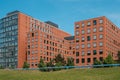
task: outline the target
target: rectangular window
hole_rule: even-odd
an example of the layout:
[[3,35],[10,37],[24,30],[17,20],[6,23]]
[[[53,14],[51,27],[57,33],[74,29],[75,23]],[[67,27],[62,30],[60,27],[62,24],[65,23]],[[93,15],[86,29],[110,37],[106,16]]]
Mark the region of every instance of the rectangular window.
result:
[[76,63],[78,64],[79,63],[79,59],[76,59]]
[[76,35],[79,35],[79,31],[76,31]]
[[85,46],[86,45],[82,44],[82,48],[85,48]]
[[95,28],[93,28],[93,32],[96,32],[98,30]]
[[101,20],[100,18],[99,23],[102,24],[103,22],[102,18]]
[[34,37],[34,33],[32,33],[32,37]]
[[86,24],[82,23],[82,27],[86,26],[84,25]]
[[103,31],[103,27],[101,26],[99,29],[100,33],[101,32]]
[[76,56],[79,56],[79,52],[76,52]]
[[82,30],[82,34],[86,33],[84,32],[86,31]]
[[91,58],[87,58],[87,62],[90,63],[91,62]]
[[93,50],[93,55],[96,55],[97,53],[97,51],[95,50]]
[[77,23],[76,28],[79,28],[79,25]]
[[89,49],[87,52],[87,55],[91,55],[91,51]]
[[103,46],[103,42],[101,42],[100,41],[99,46]]
[[82,59],[82,63],[85,63],[85,59],[83,57]]
[[89,44],[88,42],[87,47],[90,48],[90,43]]
[[79,38],[76,38],[76,42],[79,42]]
[[101,40],[103,38],[103,34],[100,34],[99,37]]
[[96,47],[97,45],[97,43],[95,42],[93,42],[93,47]]
[[97,38],[97,36],[95,35],[93,35],[93,39],[96,40]]
[[97,21],[95,20],[93,20],[93,25],[97,25]]
[[84,36],[83,38],[82,36],[82,42],[86,41],[85,40]]
[[90,29],[87,29],[87,33],[89,34],[90,33]]
[[90,26],[92,24],[89,22],[88,21],[87,26]]
[[90,41],[91,40],[90,36],[87,36],[87,41]]
[[83,52],[82,50],[82,56],[86,55],[85,54],[84,50]]
[[100,57],[99,60],[102,61],[103,61],[103,57]]
[[99,50],[99,54],[103,54],[103,50]]

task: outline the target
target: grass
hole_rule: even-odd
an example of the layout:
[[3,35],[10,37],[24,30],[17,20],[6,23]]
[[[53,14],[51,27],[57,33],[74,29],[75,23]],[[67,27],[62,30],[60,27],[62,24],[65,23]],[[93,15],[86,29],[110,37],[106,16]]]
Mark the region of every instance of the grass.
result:
[[52,72],[47,72],[33,71],[27,70],[29,71],[24,71],[20,70],[22,71],[8,70],[0,70],[0,80],[120,80],[120,67],[114,67],[110,68],[103,68],[87,69],[76,69],[64,70]]

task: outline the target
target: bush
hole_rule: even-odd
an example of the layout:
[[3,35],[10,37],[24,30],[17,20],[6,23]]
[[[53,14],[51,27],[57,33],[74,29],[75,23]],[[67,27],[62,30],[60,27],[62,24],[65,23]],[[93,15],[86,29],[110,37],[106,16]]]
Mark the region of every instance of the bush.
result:
[[23,65],[23,69],[24,68],[28,69],[29,68],[29,64],[25,61]]

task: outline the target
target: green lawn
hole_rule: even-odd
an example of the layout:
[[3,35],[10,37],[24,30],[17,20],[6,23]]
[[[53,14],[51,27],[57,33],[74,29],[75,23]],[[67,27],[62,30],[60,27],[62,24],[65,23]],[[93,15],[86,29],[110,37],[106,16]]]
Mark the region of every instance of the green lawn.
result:
[[0,70],[0,80],[120,80],[120,67],[116,67],[112,68],[100,68],[96,69],[98,68],[94,69],[78,69],[64,70],[53,72],[48,72],[32,71],[23,71],[7,70]]

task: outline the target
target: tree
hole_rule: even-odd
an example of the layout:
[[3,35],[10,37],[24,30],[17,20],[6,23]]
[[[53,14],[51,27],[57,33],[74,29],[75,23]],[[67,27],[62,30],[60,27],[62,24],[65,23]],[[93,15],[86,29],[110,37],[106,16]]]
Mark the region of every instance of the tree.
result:
[[23,68],[29,68],[29,64],[25,61],[23,65]]
[[94,68],[100,68],[102,66],[95,66],[97,65],[101,65],[102,63],[102,62],[96,59],[93,64],[94,66]]
[[39,70],[44,71],[45,71],[45,68],[43,68],[47,66],[46,65],[41,57],[39,64],[38,65]]
[[118,63],[120,63],[120,51],[118,51]]
[[94,65],[101,65],[102,63],[102,62],[96,59],[94,62]]
[[67,64],[65,65],[70,66],[74,66],[74,59],[72,58],[67,58]]
[[60,55],[62,54],[58,54],[55,58],[55,60],[54,58],[56,65],[58,63],[62,65],[60,66],[65,66],[66,62],[64,59],[65,58]]
[[111,55],[110,54],[104,59],[103,63],[106,64],[113,64],[114,62],[114,61]]

